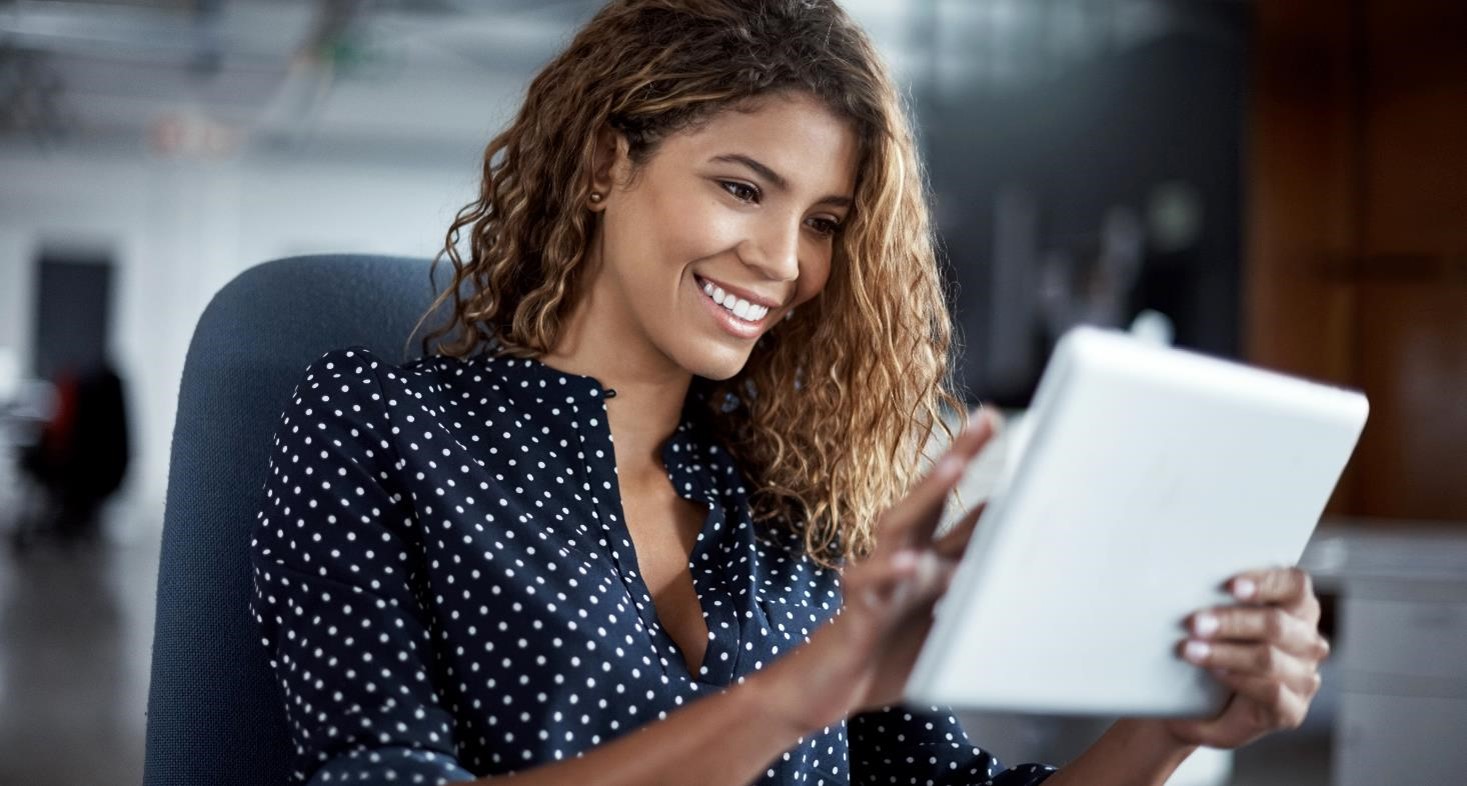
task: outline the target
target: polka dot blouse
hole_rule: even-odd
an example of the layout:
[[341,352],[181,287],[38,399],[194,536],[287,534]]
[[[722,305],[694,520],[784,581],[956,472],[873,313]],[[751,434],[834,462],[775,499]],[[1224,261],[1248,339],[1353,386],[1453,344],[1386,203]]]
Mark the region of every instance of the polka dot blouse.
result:
[[[428,357],[395,367],[356,347],[327,352],[307,368],[278,424],[251,544],[255,591],[250,606],[281,690],[295,751],[294,778],[312,783],[448,783],[507,773],[575,756],[735,683],[800,645],[841,607],[839,574],[806,559],[799,536],[752,525],[742,474],[700,425],[701,406],[688,406],[660,455],[677,493],[709,510],[689,564],[708,630],[706,657],[694,674],[658,620],[622,515],[605,399],[614,394],[592,377],[564,373],[534,359]],[[1033,786],[1054,771],[1036,764],[1005,770],[996,757],[972,745],[954,717],[937,708],[894,707],[850,718],[802,739],[770,762],[759,784],[981,784]]]

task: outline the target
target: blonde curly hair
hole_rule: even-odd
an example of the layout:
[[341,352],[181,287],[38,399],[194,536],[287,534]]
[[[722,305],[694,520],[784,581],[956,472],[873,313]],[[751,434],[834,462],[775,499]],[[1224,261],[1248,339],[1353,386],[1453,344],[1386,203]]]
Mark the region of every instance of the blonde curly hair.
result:
[[[966,409],[953,391],[949,355],[955,341],[931,231],[926,184],[900,94],[868,37],[833,0],[617,0],[605,6],[533,80],[517,117],[485,149],[479,197],[457,213],[429,276],[446,257],[455,273],[427,314],[451,302],[451,316],[423,338],[423,352],[463,358],[482,351],[513,357],[536,357],[551,350],[578,299],[595,219],[586,209],[596,133],[607,125],[627,136],[634,166],[646,162],[661,140],[712,116],[778,92],[803,91],[849,121],[858,137],[860,160],[853,208],[836,239],[831,275],[823,291],[759,339],[742,370],[727,381],[696,378],[717,436],[747,476],[753,519],[801,531],[808,556],[827,567],[870,553],[877,516],[910,489],[925,467],[927,446],[939,428],[952,439],[944,409],[966,422]],[[458,249],[467,232],[466,255]]]

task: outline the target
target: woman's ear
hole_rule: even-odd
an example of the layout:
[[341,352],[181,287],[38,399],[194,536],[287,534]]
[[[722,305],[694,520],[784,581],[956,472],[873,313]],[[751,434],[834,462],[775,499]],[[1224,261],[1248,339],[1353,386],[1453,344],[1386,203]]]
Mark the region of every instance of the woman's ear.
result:
[[630,162],[629,157],[629,146],[623,134],[607,125],[603,125],[597,134],[594,145],[591,172],[591,188],[588,208],[597,212],[604,209],[611,195],[614,185],[625,181]]

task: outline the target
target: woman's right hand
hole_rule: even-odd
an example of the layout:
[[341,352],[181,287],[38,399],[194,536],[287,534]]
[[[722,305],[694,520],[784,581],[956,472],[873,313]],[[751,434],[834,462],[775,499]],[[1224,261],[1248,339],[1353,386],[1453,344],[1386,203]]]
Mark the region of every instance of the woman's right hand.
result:
[[934,538],[946,499],[971,462],[998,430],[998,416],[985,409],[974,414],[930,472],[899,502],[882,514],[877,525],[875,550],[865,559],[845,566],[842,572],[844,606],[834,618],[811,636],[810,641],[764,670],[770,708],[806,733],[831,725],[847,715],[900,702],[901,692],[931,625],[934,605],[944,593],[984,506],[974,506],[943,538]]

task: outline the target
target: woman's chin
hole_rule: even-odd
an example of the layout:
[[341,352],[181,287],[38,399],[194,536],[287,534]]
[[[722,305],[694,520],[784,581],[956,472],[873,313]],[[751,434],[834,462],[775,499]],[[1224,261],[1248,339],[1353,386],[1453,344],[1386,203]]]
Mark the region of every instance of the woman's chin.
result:
[[749,355],[749,347],[715,346],[704,346],[695,348],[687,355],[682,365],[694,375],[717,381],[731,378],[739,373],[746,365]]

